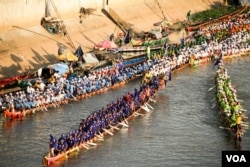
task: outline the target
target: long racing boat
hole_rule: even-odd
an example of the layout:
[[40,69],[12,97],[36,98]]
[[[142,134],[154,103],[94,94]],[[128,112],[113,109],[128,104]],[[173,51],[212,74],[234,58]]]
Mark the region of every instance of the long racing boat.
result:
[[242,108],[241,103],[240,105],[240,100],[237,99],[236,91],[234,87],[232,85],[230,76],[227,75],[227,69],[225,69],[222,62],[218,65],[218,70],[217,70],[215,79],[216,91],[217,100],[219,105],[220,110],[220,114],[222,118],[222,121],[225,127],[221,128],[228,129],[235,139],[237,141],[241,141],[244,133],[244,127],[247,126],[243,121],[247,118],[243,113],[246,110]]
[[[73,152],[78,151],[81,149],[89,149],[90,146],[96,146],[97,144],[93,142],[103,139],[104,135],[114,135],[114,130],[118,130],[123,127],[128,127],[128,120],[139,115],[142,110],[149,112],[153,107],[148,103],[151,101],[156,102],[154,99],[156,94],[159,90],[161,81],[156,77],[152,78],[151,82],[147,84],[141,86],[142,89],[140,89],[138,96],[140,98],[139,102],[135,102],[133,98],[135,96],[131,96],[127,93],[123,98],[119,98],[117,102],[109,104],[106,106],[112,105],[116,105],[116,103],[120,103],[122,101],[130,106],[128,111],[119,109],[114,111],[110,111],[109,109],[92,113],[85,119],[83,121],[82,125],[85,129],[78,128],[76,136],[81,136],[86,140],[79,140],[81,141],[65,151],[61,151],[54,156],[53,157],[51,152],[44,156],[43,161],[43,165],[50,165],[59,160],[66,157]],[[100,119],[100,123],[93,124],[98,127],[97,128],[89,130],[85,127],[85,123],[88,124],[88,120],[99,118],[99,114],[103,115],[109,115],[109,118],[105,118],[105,120]],[[86,139],[83,137],[86,133],[93,134],[92,136]],[[135,91],[134,94],[136,97],[138,92]],[[71,131],[69,134],[75,135]],[[99,128],[101,130],[95,130]],[[145,93],[143,93],[144,91],[145,89]],[[81,122],[80,125],[81,128]]]

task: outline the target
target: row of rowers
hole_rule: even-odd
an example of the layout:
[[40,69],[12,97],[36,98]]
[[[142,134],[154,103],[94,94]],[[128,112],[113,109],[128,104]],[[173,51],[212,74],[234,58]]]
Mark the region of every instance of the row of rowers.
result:
[[184,48],[180,51],[178,56],[174,56],[173,60],[176,60],[177,66],[181,65],[186,62],[190,59],[190,57],[194,55],[196,59],[200,59],[212,56],[217,54],[220,53],[224,56],[229,55],[234,55],[242,53],[249,52],[250,50],[250,45],[246,42],[250,37],[250,32],[246,31],[247,32],[239,32],[232,35],[219,43],[217,40],[211,40],[208,42],[203,42],[202,45],[198,45],[194,47],[186,47]]
[[135,88],[133,92],[127,92],[124,96],[119,98],[115,101],[108,104],[100,110],[95,111],[91,114],[85,119],[83,119],[77,130],[71,131],[66,135],[62,134],[58,140],[52,135],[50,135],[50,140],[49,144],[50,150],[50,157],[52,157],[62,153],[72,148],[77,146],[82,147],[88,147],[88,143],[92,143],[92,139],[96,137],[103,138],[103,132],[111,133],[113,132],[108,131],[113,127],[117,126],[118,124],[127,125],[126,118],[130,117],[132,114],[136,116],[137,112],[136,111],[149,100],[151,96],[155,94],[159,87],[159,81],[158,77],[153,77],[148,84],[142,84],[139,89]]
[[216,79],[217,85],[217,97],[220,104],[222,110],[224,114],[225,114],[229,117],[231,116],[235,116],[235,114],[240,114],[241,112],[241,108],[239,100],[237,98],[236,91],[234,87],[232,85],[230,76],[228,76],[227,71],[227,69],[225,69],[222,62],[221,62],[217,71]]
[[210,39],[216,34],[214,33],[223,32],[233,33],[241,31],[249,30],[250,26],[250,21],[248,17],[243,17],[235,16],[238,18],[229,18],[229,19],[225,21],[225,20],[204,26],[199,29],[198,33],[201,34],[205,35],[208,39]]
[[66,104],[69,99],[75,99],[76,96],[81,97],[97,90],[107,87],[109,87],[116,83],[129,79],[138,74],[145,73],[143,72],[147,71],[156,64],[158,64],[162,62],[166,62],[166,59],[156,59],[147,61],[142,64],[139,64],[135,66],[122,68],[117,66],[114,68],[104,68],[98,71],[92,72],[88,75],[80,76],[68,79],[62,76],[57,78],[54,82],[50,82],[46,84],[41,80],[33,86],[29,86],[26,91],[18,91],[14,93],[9,93],[4,95],[0,97],[0,102],[3,107],[8,110],[13,111],[21,111],[33,109],[46,110],[51,103],[55,107],[61,103]]
[[237,128],[240,128],[241,122],[244,118],[243,114],[242,116],[242,111],[244,111],[241,106],[239,101],[237,98],[236,91],[234,87],[232,86],[230,77],[227,74],[227,69],[225,69],[222,62],[221,62],[217,71],[216,79],[217,87],[217,95],[218,101],[222,111],[221,111],[224,116],[226,116],[227,119],[224,121],[228,121],[230,126],[231,127],[235,127],[237,131]]

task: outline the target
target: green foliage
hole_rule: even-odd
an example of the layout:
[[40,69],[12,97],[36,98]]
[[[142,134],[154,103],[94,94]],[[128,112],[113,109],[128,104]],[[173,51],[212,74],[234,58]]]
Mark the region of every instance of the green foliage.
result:
[[236,8],[238,7],[232,6],[225,6],[221,5],[216,7],[215,7],[211,9],[196,13],[192,14],[191,18],[193,22],[198,23],[199,23],[211,20],[212,19],[218,18],[225,15],[230,13],[238,9]]

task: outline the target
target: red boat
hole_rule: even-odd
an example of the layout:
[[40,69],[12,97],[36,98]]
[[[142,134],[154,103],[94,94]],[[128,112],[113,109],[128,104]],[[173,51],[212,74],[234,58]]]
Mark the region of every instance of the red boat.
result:
[[27,79],[35,76],[35,73],[27,73],[29,74],[24,74],[8,78],[7,78],[0,80],[0,89],[2,89],[10,87],[18,84],[18,80]]
[[4,111],[4,117],[7,118],[5,117],[12,118],[20,118],[24,115],[23,114],[21,111],[15,112],[10,112],[9,110],[5,110],[7,111]]

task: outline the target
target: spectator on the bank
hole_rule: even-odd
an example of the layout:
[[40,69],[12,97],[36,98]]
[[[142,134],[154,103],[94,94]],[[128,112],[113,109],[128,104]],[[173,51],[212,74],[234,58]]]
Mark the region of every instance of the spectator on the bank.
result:
[[59,47],[58,51],[58,55],[60,55],[64,53],[64,46],[61,44]]

